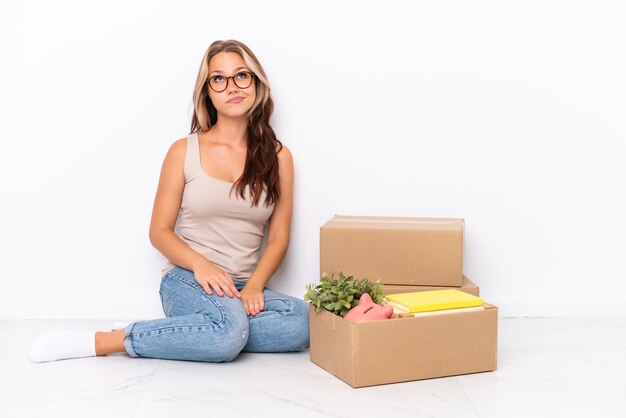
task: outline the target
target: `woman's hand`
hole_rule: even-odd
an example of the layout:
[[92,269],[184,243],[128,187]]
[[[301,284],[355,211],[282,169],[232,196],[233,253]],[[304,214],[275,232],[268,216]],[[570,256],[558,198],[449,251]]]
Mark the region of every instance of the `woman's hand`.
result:
[[247,314],[250,316],[254,316],[263,311],[264,307],[264,299],[263,290],[245,285],[241,292],[240,298],[243,304]]
[[212,288],[221,297],[223,297],[225,292],[231,299],[233,296],[240,297],[240,293],[236,288],[232,278],[223,270],[208,261],[203,263],[193,269],[195,279],[209,295],[213,294]]

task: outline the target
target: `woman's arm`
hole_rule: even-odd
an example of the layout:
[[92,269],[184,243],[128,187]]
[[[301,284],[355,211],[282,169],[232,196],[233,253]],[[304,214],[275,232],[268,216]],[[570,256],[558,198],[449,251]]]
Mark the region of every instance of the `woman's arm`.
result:
[[180,208],[185,181],[183,168],[186,150],[186,137],[174,142],[167,153],[162,166],[159,182],[154,202],[149,234],[150,241],[155,248],[174,264],[192,271],[196,265],[207,261],[204,257],[192,249],[177,236],[174,231],[176,221]]
[[177,217],[180,209],[185,182],[184,175],[184,164],[187,142],[184,137],[173,144],[165,157],[155,198],[149,234],[152,245],[174,264],[183,268],[193,271],[195,279],[210,296],[215,291],[219,296],[240,297],[240,293],[237,289],[231,277],[223,270],[192,249],[177,236],[174,231]]
[[[262,292],[265,285],[280,265],[283,260],[289,246],[293,204],[294,167],[291,153],[287,147],[284,146],[278,154],[279,168],[279,182],[281,191],[281,195],[278,202],[275,204],[273,212],[269,220],[269,225],[268,238],[265,250],[254,272],[247,282],[245,287],[251,290]],[[260,310],[264,309],[261,305]]]

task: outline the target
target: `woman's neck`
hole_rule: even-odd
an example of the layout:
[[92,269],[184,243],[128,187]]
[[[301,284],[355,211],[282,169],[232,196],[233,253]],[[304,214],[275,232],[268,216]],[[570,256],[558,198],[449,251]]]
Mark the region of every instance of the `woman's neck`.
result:
[[246,144],[247,140],[246,136],[247,126],[246,122],[243,122],[239,119],[230,119],[221,117],[218,120],[214,126],[210,128],[211,135],[215,141],[231,146],[242,146]]

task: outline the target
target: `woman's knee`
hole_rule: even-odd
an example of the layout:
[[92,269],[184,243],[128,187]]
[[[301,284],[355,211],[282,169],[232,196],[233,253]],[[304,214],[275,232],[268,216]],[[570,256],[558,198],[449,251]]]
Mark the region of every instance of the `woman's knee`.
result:
[[222,361],[231,361],[235,359],[247,344],[249,336],[249,323],[246,318],[246,321],[238,321],[228,328],[228,332],[226,332],[223,340],[224,360]]
[[249,323],[244,311],[244,318],[239,315],[225,315],[224,320],[218,328],[221,332],[217,336],[217,338],[212,338],[211,341],[206,341],[205,361],[218,362],[228,362],[234,360],[244,348],[247,343],[249,336]]

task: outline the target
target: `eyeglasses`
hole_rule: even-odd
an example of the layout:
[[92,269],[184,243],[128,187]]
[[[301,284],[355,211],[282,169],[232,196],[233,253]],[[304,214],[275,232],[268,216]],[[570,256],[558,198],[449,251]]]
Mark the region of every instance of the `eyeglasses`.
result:
[[240,88],[244,89],[248,88],[251,84],[255,74],[247,71],[241,71],[230,77],[225,77],[221,75],[215,75],[209,78],[206,83],[216,92],[222,92],[227,88],[229,79],[232,79],[235,85]]

